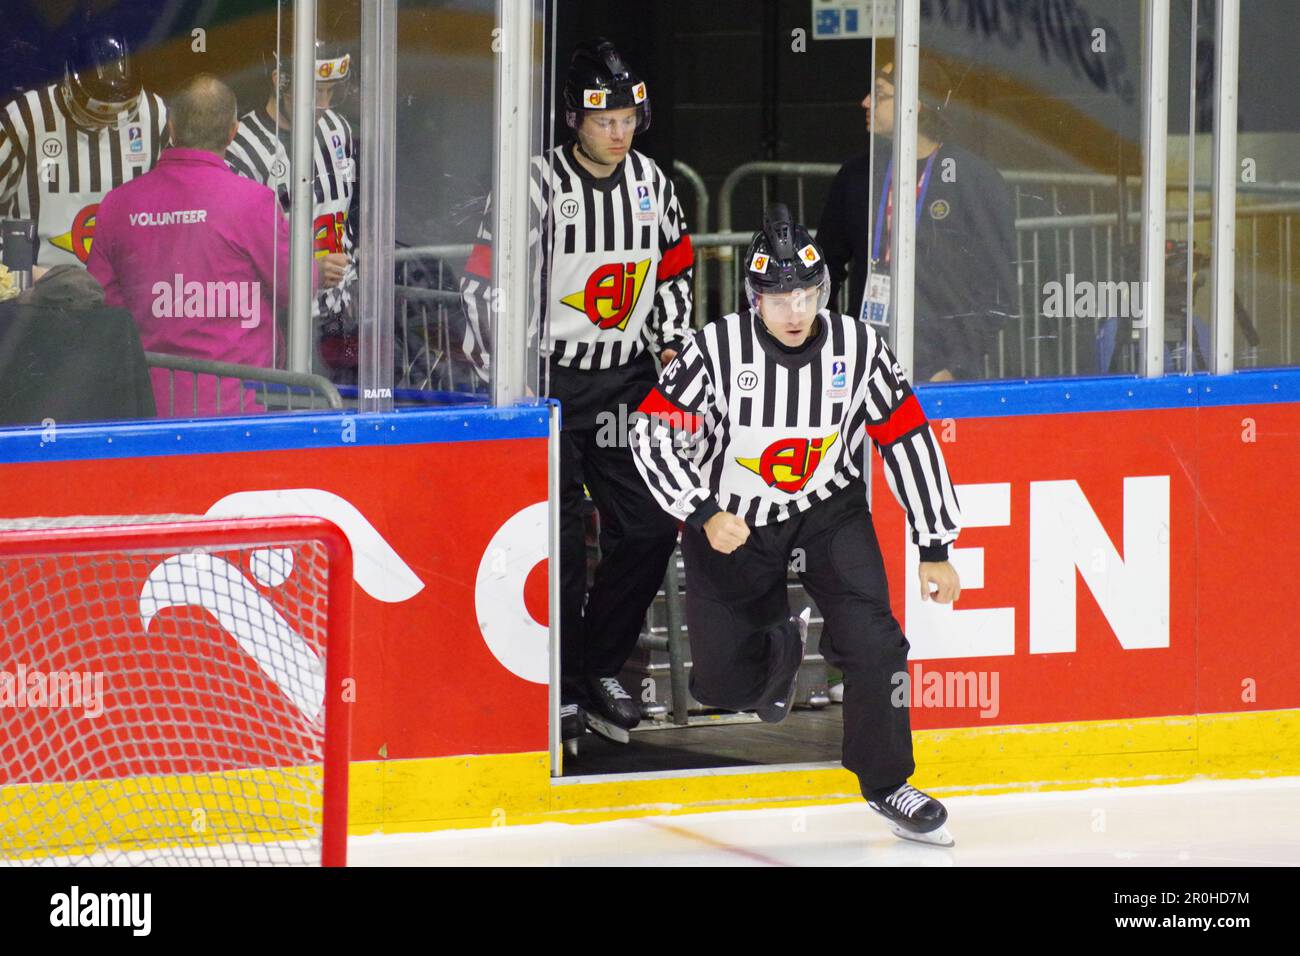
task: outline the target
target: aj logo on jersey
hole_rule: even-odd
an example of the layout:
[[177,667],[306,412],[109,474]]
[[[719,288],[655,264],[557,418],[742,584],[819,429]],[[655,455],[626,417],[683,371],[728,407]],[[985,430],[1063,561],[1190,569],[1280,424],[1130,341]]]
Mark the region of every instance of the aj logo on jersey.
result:
[[606,264],[593,271],[582,290],[560,298],[561,302],[585,314],[592,323],[603,329],[617,328],[624,331],[638,300],[645,281],[650,263],[649,259],[636,262]]
[[139,161],[143,158],[145,150],[145,145],[143,137],[143,131],[141,127],[137,125],[132,125],[127,128],[127,134],[128,146],[127,148],[129,161]]
[[74,217],[70,230],[62,234],[50,237],[49,242],[57,248],[75,255],[80,262],[86,263],[89,258],[95,227],[98,203],[93,203],[82,208]]
[[737,463],[756,474],[770,487],[793,494],[802,490],[811,478],[821,460],[834,444],[838,436],[837,432],[822,438],[787,438],[778,440],[767,447],[759,458],[736,458]]

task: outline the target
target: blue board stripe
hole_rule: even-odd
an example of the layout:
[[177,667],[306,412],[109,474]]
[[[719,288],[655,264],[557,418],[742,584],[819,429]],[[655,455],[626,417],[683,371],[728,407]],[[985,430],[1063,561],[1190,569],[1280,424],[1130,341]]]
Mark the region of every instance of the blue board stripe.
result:
[[547,437],[549,433],[548,404],[503,408],[465,408],[409,410],[380,414],[348,414],[336,412],[253,416],[233,418],[55,426],[51,433],[40,426],[0,429],[0,463],[147,457],[181,454],[202,454],[326,448],[340,448]]
[[[55,426],[52,443],[41,426],[0,429],[0,463],[92,459],[358,446],[392,445],[546,437],[549,431],[547,405],[525,405],[508,408],[466,408],[408,409],[386,414],[346,414],[331,412],[216,419]],[[1290,403],[1300,403],[1300,369],[1248,370],[1226,376],[1174,376],[1151,380],[1131,377],[1073,378],[953,385],[920,385],[915,389],[927,416],[935,420],[1035,415]],[[353,424],[353,442],[344,441],[346,423]]]
[[959,385],[919,385],[915,391],[928,417],[935,419],[953,419],[1092,412],[1125,411],[1300,402],[1300,369],[1249,370],[1225,376],[1194,375],[1146,379],[1131,377],[1066,378]]

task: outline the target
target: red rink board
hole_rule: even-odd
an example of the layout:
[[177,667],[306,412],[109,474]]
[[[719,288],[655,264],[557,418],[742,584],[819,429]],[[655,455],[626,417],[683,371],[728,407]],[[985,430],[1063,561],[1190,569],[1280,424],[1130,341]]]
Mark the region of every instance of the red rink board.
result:
[[[476,613],[475,594],[480,565],[494,535],[511,516],[546,499],[546,439],[520,439],[388,446],[282,450],[4,465],[6,515],[203,513],[226,495],[263,489],[319,489],[346,499],[363,515],[425,586],[414,597],[389,604],[355,587],[353,759],[373,759],[538,751],[546,749],[546,686],[521,679],[503,667],[482,638]],[[544,628],[547,603],[544,557],[527,577],[526,605]]]
[[[965,584],[957,609],[1011,609],[1014,615],[1014,654],[912,660],[913,679],[923,681],[926,672],[974,672],[998,676],[997,716],[981,717],[979,707],[914,707],[913,727],[926,728],[1087,720],[1300,707],[1300,662],[1294,650],[1298,627],[1287,579],[1300,560],[1293,530],[1300,521],[1300,499],[1293,487],[1300,470],[1300,405],[1275,404],[965,419],[950,424],[942,447],[965,507],[962,486],[985,483],[1008,487],[1009,524],[965,529],[955,547],[984,549],[984,586]],[[1076,573],[1075,648],[1068,652],[1043,652],[1031,646],[1031,605],[1052,596],[1031,593],[1032,567],[1031,497],[1039,483],[1075,481],[1121,558],[1125,556],[1125,478],[1168,477],[1168,621],[1166,646],[1125,648],[1081,573]],[[877,457],[873,476],[876,526],[886,554],[894,608],[917,652],[919,624],[908,622],[903,589],[918,587],[906,574],[901,544],[907,539],[903,515],[886,486]],[[1159,583],[1145,582],[1151,601],[1159,598]],[[936,434],[945,437],[945,422],[934,421]],[[1255,681],[1255,700],[1249,699],[1247,679]]]

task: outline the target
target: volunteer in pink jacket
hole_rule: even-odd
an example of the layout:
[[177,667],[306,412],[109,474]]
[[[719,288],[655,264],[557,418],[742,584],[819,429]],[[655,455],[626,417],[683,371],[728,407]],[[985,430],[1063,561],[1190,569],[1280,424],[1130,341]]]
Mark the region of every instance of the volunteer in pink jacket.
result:
[[[125,307],[134,315],[145,350],[264,367],[283,364],[284,346],[275,315],[275,304],[288,305],[290,231],[273,190],[229,171],[223,156],[237,129],[237,100],[228,87],[208,74],[192,79],[170,104],[168,127],[173,147],[164,151],[153,170],[110,191],[100,204],[88,270],[105,288],[107,305]],[[201,375],[197,414],[239,414],[240,391],[231,380],[223,380],[219,403],[215,377]],[[345,254],[331,254],[319,260],[313,276],[328,287],[340,282],[349,260]],[[186,418],[194,407],[192,376],[177,372],[175,383],[175,415]],[[151,371],[159,416],[168,417],[173,400],[169,393],[168,372]],[[260,409],[246,393],[244,411]]]

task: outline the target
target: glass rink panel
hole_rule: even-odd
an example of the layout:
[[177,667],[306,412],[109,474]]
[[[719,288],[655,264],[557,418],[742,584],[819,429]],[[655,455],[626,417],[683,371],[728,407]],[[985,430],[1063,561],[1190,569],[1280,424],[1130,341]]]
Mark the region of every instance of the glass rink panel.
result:
[[[493,187],[501,16],[494,2],[396,2],[364,6],[388,14],[365,23],[361,0],[215,0],[197,5],[128,0],[97,4],[88,12],[55,13],[34,0],[18,0],[0,40],[0,198],[5,270],[1,279],[0,421],[8,425],[230,415],[489,402],[490,374],[472,364],[461,281]],[[518,64],[529,80],[540,72],[540,31],[526,3],[522,29],[539,38]],[[540,129],[540,114],[524,109],[523,129]],[[295,28],[298,9],[314,20],[304,36]],[[311,128],[293,122],[300,110]]]
[[920,15],[917,125],[917,190],[914,353],[917,381],[1023,378],[1139,372],[1142,338],[1143,3],[1091,0],[1052,7],[998,5],[991,18],[943,5]]

